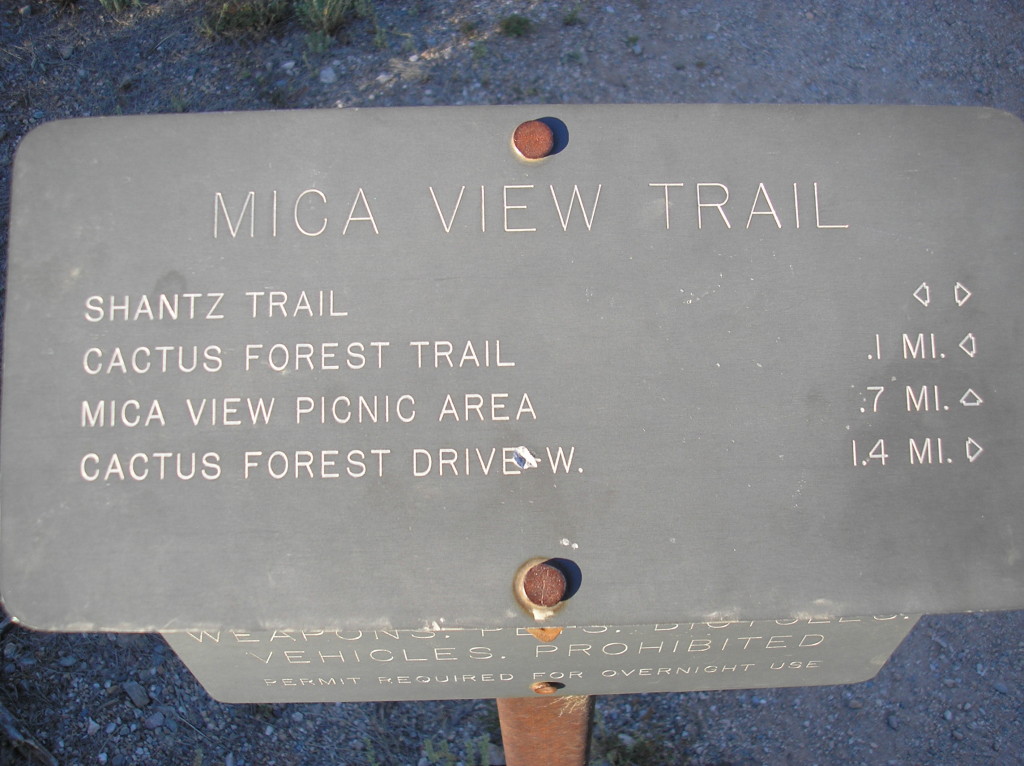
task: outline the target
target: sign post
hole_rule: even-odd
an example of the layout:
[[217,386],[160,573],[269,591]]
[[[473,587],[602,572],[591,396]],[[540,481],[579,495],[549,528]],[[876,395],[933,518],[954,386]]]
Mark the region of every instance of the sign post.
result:
[[593,698],[588,696],[565,696],[534,698],[505,698],[497,701],[505,759],[508,766],[524,766],[542,763],[554,766],[581,766],[587,762],[589,748],[591,720],[593,715]]
[[50,631],[160,631],[215,698],[243,702],[499,698],[506,727],[558,706],[561,723],[589,720],[588,694],[846,683],[871,678],[922,613],[1021,608],[1023,518],[1024,312],[1024,127],[1007,113],[970,108],[650,105],[348,110],[103,118],[45,124],[23,140],[15,164],[6,312],[0,466],[0,594],[21,624]]

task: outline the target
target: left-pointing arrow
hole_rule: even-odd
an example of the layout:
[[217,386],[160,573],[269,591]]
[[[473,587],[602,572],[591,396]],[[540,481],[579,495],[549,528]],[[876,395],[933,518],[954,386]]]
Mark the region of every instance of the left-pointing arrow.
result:
[[926,282],[922,282],[922,284],[914,291],[913,295],[923,306],[928,307],[930,303],[930,287]]
[[977,353],[977,343],[976,338],[973,333],[968,333],[958,345],[969,357],[974,358]]

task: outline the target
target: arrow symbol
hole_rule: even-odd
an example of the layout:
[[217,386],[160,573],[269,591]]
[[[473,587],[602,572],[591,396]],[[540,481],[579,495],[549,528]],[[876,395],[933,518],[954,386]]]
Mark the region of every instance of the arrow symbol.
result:
[[930,303],[930,286],[925,282],[922,283],[913,293],[913,297],[917,299],[923,306],[928,307]]
[[957,282],[954,289],[954,296],[958,307],[962,307],[971,297],[973,293],[961,283]]
[[980,406],[984,401],[974,390],[969,388],[959,400],[962,405],[966,407],[973,407]]
[[968,438],[965,445],[967,459],[972,463],[976,461],[985,450],[975,441],[971,438]]
[[969,357],[974,358],[977,353],[977,345],[976,338],[972,333],[968,333],[962,341],[958,345]]

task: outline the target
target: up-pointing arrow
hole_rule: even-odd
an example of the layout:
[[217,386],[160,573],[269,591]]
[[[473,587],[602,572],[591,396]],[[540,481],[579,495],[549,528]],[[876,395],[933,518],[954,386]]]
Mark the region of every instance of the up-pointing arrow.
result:
[[965,448],[967,459],[972,463],[976,461],[985,450],[972,438],[968,438],[965,445]]
[[961,283],[957,282],[954,289],[954,296],[958,307],[962,307],[971,297],[973,293]]
[[922,284],[914,291],[913,295],[923,306],[928,307],[930,303],[930,287],[926,282],[922,282]]
[[972,333],[968,333],[962,341],[958,345],[969,357],[974,358],[977,353],[977,343],[976,338]]
[[973,389],[969,388],[958,401],[965,407],[973,407],[980,406],[984,401]]

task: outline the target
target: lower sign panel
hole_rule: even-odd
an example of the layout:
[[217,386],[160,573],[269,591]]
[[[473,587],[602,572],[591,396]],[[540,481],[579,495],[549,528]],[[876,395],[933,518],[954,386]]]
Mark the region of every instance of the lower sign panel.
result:
[[528,629],[524,628],[370,631],[285,630],[250,632],[224,630],[169,632],[162,635],[215,700],[233,703],[326,702],[518,697],[535,695],[537,688],[564,694],[609,694],[827,685],[860,682],[873,677],[916,623],[919,615],[889,615],[831,620],[782,620]]

